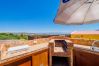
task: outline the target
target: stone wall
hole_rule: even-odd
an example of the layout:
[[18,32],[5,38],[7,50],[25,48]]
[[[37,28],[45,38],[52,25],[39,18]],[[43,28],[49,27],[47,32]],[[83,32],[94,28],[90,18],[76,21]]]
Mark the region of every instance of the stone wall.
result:
[[30,45],[31,46],[32,45],[44,43],[48,43],[49,41],[49,39],[45,38],[43,38],[41,39],[28,40],[0,40],[0,50],[7,50],[7,48],[21,45]]
[[92,43],[96,40],[92,40],[82,39],[77,39],[73,38],[75,39],[69,39],[75,44],[84,45],[88,46],[92,46]]

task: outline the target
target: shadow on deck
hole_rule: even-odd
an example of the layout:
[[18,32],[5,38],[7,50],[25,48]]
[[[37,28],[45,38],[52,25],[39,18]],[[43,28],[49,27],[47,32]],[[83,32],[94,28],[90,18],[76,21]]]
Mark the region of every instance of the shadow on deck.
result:
[[52,66],[69,66],[68,59],[67,57],[59,57],[53,56],[52,59],[53,59],[52,64]]

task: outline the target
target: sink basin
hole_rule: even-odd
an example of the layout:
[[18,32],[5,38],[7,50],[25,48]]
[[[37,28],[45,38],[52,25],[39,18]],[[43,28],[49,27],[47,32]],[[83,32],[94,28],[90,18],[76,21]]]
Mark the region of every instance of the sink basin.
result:
[[22,45],[20,46],[12,47],[8,48],[8,52],[7,50],[8,53],[11,52],[24,50],[28,49],[30,46],[28,45]]
[[97,40],[93,42],[91,48],[92,51],[99,52],[99,40]]
[[99,47],[91,47],[91,49],[92,51],[99,52]]

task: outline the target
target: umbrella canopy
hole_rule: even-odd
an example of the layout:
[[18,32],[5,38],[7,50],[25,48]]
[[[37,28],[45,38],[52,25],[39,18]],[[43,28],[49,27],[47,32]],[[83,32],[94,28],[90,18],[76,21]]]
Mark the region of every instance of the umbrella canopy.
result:
[[95,23],[99,22],[99,0],[60,0],[60,4],[57,15],[56,16],[54,21],[56,22],[54,23],[67,24],[84,24],[91,23]]

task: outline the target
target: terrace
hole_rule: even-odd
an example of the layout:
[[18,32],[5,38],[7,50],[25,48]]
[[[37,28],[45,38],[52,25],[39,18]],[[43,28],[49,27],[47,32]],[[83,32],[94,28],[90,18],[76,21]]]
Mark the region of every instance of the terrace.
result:
[[[95,27],[99,25],[98,24],[94,24],[93,26],[91,23],[98,23],[99,21],[99,0],[60,0],[60,5],[57,11],[58,11],[56,16],[54,15],[56,10],[56,6],[58,5],[57,0],[51,0],[47,1],[35,0],[12,0],[6,1],[1,0],[0,2],[1,8],[0,13],[0,21],[1,21],[0,25],[1,27],[0,32],[5,32],[9,31],[14,32],[21,32],[19,31],[26,32],[35,32],[35,33],[10,33],[1,33],[0,38],[0,66],[99,66],[99,27]],[[35,34],[36,32],[40,32],[43,33],[44,31],[47,32],[58,32],[73,31],[75,30],[96,30],[94,31],[85,31],[73,32],[71,36],[69,33],[67,38],[65,35],[67,34],[60,34],[56,35],[56,33],[52,36],[51,34],[49,35],[42,34],[42,35],[38,33],[37,35]],[[58,24],[62,24],[67,26],[62,28],[61,26],[55,25],[54,27],[53,23],[50,22],[53,21]],[[91,24],[91,25],[85,25],[76,27],[72,26],[69,27],[66,25],[81,25],[84,24]],[[53,16],[55,16],[54,20],[52,20]],[[54,3],[53,3],[54,1],[56,2]],[[43,37],[43,38],[39,38],[41,37]],[[51,8],[50,6],[51,4]]]
[[[99,53],[98,53],[99,51],[98,46],[99,48],[98,44],[99,46],[99,41],[92,40],[78,39],[74,39],[63,37],[64,38],[57,36],[55,37],[46,38],[31,40],[1,40],[0,43],[1,56],[0,59],[0,66],[15,66],[13,65],[22,66],[82,66],[80,65],[85,66],[89,66],[89,65],[91,66],[99,64],[98,61],[99,63]],[[63,46],[64,44],[64,40],[66,41],[65,46]],[[96,57],[97,59],[97,61],[92,61],[95,60]],[[57,40],[58,42],[55,41]]]

